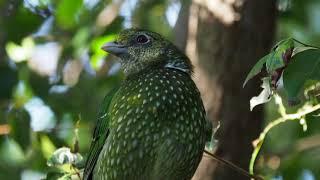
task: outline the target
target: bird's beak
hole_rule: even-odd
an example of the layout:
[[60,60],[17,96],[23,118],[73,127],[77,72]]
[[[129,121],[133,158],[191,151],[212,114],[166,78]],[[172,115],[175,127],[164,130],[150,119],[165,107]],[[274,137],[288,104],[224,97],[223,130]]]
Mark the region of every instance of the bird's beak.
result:
[[121,55],[122,54],[127,53],[127,47],[123,45],[119,44],[115,42],[109,42],[105,44],[104,44],[101,49],[111,54],[117,55]]

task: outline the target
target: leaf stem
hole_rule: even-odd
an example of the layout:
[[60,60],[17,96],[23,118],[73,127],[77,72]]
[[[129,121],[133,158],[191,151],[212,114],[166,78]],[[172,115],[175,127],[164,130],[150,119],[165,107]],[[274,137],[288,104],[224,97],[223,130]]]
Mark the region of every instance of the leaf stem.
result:
[[233,169],[243,175],[252,179],[257,180],[263,180],[263,178],[258,176],[256,176],[247,172],[247,171],[241,168],[229,161],[225,160],[220,157],[219,157],[216,155],[206,150],[203,151],[207,154],[212,158],[218,161],[219,162],[220,162],[232,169]]

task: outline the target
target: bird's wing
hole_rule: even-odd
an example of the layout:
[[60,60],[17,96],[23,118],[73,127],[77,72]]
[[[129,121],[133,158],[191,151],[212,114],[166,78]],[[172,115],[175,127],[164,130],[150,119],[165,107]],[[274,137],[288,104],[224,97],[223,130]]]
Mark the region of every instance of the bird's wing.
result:
[[93,136],[88,156],[86,162],[84,171],[83,176],[83,180],[91,180],[92,178],[92,174],[97,161],[100,153],[101,152],[109,133],[108,123],[109,119],[107,113],[112,100],[114,96],[118,89],[119,88],[115,88],[109,92],[105,97],[102,103],[102,105],[98,114],[98,116],[95,128],[93,134]]

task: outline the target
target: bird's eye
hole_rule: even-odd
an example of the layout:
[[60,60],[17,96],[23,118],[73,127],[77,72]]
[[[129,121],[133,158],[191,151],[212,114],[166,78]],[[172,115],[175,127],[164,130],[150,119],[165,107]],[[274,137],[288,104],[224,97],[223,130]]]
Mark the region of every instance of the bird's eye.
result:
[[149,42],[149,38],[145,35],[139,35],[138,37],[137,35],[136,42],[138,42],[140,44],[144,44],[148,42]]

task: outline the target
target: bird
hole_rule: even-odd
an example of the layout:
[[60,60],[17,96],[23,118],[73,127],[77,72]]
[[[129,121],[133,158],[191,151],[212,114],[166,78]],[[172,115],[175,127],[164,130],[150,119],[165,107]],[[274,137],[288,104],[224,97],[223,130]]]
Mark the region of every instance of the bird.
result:
[[205,143],[209,136],[208,124],[200,92],[192,79],[193,67],[189,58],[172,43],[156,32],[134,28],[121,30],[113,42],[109,42],[103,45],[103,50],[119,58],[120,64],[125,77],[120,86],[110,91],[103,100],[94,130],[92,139],[83,174],[83,180],[98,180],[102,179],[111,180],[184,180],[191,179],[199,164],[205,147]]

